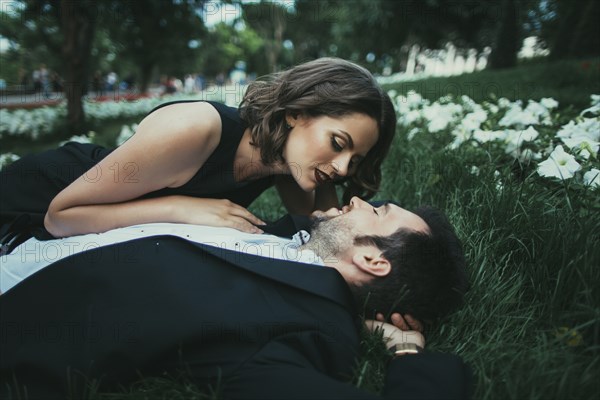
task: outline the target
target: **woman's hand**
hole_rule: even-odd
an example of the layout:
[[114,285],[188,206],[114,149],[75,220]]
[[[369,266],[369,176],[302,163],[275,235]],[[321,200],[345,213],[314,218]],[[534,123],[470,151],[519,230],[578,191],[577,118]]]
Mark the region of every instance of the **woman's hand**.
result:
[[393,325],[384,322],[372,320],[365,320],[365,323],[370,332],[374,332],[380,329],[383,333],[383,339],[386,343],[386,347],[390,349],[396,346],[406,343],[411,343],[423,348],[425,347],[425,341],[424,337],[420,332],[413,330],[404,331]]
[[263,233],[263,231],[254,225],[265,225],[263,221],[251,213],[245,208],[226,199],[208,199],[183,196],[174,196],[174,211],[177,215],[177,219],[183,223],[212,226],[217,227],[228,227],[249,233]]

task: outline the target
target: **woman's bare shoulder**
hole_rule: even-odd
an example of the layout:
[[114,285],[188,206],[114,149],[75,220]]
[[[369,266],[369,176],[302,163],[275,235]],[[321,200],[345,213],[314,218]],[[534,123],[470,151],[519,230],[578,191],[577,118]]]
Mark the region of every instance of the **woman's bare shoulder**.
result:
[[140,125],[140,129],[150,124],[154,129],[151,131],[163,130],[174,132],[204,134],[220,136],[221,128],[221,116],[215,107],[207,102],[188,102],[184,103],[176,103],[168,105],[157,110],[148,115]]

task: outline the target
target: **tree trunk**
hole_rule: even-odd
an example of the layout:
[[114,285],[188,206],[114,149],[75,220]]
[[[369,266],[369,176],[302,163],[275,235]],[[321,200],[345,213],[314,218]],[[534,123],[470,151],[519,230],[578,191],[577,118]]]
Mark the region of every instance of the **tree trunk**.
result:
[[145,94],[148,90],[150,82],[152,78],[152,74],[155,67],[156,66],[152,63],[153,64],[145,64],[141,66],[140,71],[140,85],[139,90],[140,94]]
[[82,0],[60,0],[61,26],[64,38],[62,52],[65,68],[65,80],[64,89],[67,100],[67,129],[71,135],[82,135],[85,124],[85,116],[83,108],[82,97],[87,90],[87,83],[89,75],[89,65],[92,43],[95,31],[97,10],[94,2]]
[[558,17],[559,26],[554,35],[550,53],[550,59],[557,60],[569,57],[574,35],[574,28],[579,20],[581,15],[582,10],[577,1],[569,2],[565,1],[560,3],[563,4],[566,9],[559,14]]
[[286,16],[284,11],[278,8],[274,8],[271,22],[272,26],[266,29],[272,28],[272,32],[266,31],[265,36],[270,38],[266,40],[265,48],[266,58],[271,72],[277,72],[279,68],[278,60],[282,49],[283,36],[286,26],[286,22],[285,20]]
[[490,68],[495,69],[508,68],[516,66],[517,60],[517,54],[519,50],[521,38],[521,32],[519,20],[519,0],[503,0],[501,20],[500,19],[495,43],[490,56]]
[[600,6],[597,0],[587,0],[585,6],[581,6],[581,14],[579,19],[574,27],[568,55],[574,57],[597,56],[600,52],[600,31],[597,19],[600,13]]

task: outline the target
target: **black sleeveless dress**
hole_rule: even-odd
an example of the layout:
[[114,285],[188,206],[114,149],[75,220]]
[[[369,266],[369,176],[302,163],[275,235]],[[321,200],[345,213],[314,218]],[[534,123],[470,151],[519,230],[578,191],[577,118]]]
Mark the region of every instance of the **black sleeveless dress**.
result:
[[[51,201],[59,192],[109,154],[114,149],[107,149],[97,145],[70,142],[59,148],[24,157],[0,171],[0,226],[19,221],[19,230],[27,230],[40,240],[53,238],[43,227],[43,220]],[[235,182],[233,165],[235,154],[246,126],[239,116],[237,109],[215,102],[208,102],[218,111],[222,122],[222,129],[220,142],[212,154],[194,176],[185,184],[176,188],[166,188],[146,194],[140,198],[148,198],[171,195],[182,195],[206,198],[228,199],[237,204],[246,207],[274,182],[273,176],[242,183]],[[164,103],[150,112],[170,104],[196,101],[191,100]]]

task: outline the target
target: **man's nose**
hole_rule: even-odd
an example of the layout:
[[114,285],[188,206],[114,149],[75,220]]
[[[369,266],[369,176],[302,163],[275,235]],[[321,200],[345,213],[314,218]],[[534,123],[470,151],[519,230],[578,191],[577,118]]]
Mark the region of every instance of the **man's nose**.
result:
[[361,208],[368,204],[368,203],[356,196],[355,196],[351,198],[350,203],[351,208]]

